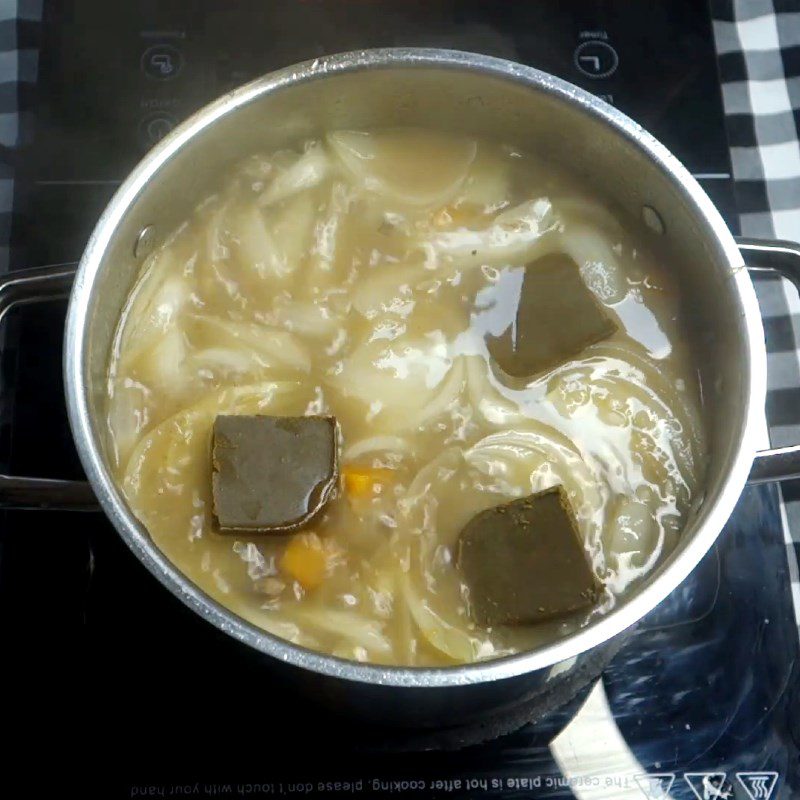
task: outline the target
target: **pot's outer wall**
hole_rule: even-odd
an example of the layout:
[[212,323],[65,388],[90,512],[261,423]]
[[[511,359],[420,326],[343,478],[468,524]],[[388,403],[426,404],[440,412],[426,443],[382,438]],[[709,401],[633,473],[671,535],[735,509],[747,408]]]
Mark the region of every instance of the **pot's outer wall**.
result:
[[[446,724],[484,714],[540,689],[554,675],[581,669],[585,651],[602,645],[637,621],[684,579],[715,540],[742,490],[754,454],[754,427],[764,408],[765,358],[761,322],[753,289],[731,235],[699,185],[664,148],[624,115],[578,88],[536,70],[489,57],[449,51],[400,49],[367,51],[321,59],[268,75],[226,96],[194,115],[152,150],[115,195],[89,241],[72,293],[65,342],[65,381],[71,426],[85,470],[108,516],[139,559],[166,586],[193,610],[236,639],[309,673],[298,676],[312,691],[330,697],[339,705],[408,724]],[[348,662],[304,650],[254,628],[204,595],[165,559],[130,512],[109,475],[106,458],[104,397],[108,355],[121,310],[141,263],[132,254],[137,234],[146,225],[153,225],[158,242],[191,213],[199,199],[211,193],[227,166],[252,152],[281,147],[334,128],[360,128],[415,124],[498,138],[564,164],[623,212],[640,220],[644,204],[656,209],[664,224],[665,235],[651,234],[654,246],[668,252],[682,290],[684,320],[693,341],[703,388],[710,453],[705,492],[696,505],[678,548],[654,574],[611,613],[578,633],[532,652],[494,662],[443,669],[382,668]]]

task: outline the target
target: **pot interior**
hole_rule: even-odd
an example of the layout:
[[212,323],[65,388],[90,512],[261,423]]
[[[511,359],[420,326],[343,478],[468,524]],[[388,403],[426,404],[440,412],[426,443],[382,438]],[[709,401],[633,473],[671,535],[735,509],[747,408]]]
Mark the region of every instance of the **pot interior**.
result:
[[[229,165],[252,152],[276,149],[334,128],[366,128],[415,125],[497,138],[562,164],[635,220],[641,220],[644,205],[656,211],[664,232],[650,232],[654,247],[663,252],[680,285],[683,321],[689,334],[701,383],[709,453],[704,488],[675,551],[643,585],[630,591],[613,615],[630,605],[628,624],[648,609],[635,606],[644,589],[681,559],[689,567],[671,570],[675,579],[662,581],[662,595],[679,581],[706,550],[730,512],[749,465],[749,425],[763,392],[759,323],[749,279],[738,268],[738,253],[720,218],[695,184],[681,185],[657,159],[678,168],[673,158],[657,144],[641,146],[642,131],[621,115],[617,131],[592,108],[603,105],[576,89],[536,72],[489,59],[455,54],[440,59],[399,52],[361,69],[358,57],[286,70],[243,88],[188,121],[156,148],[122,189],[99,226],[85,259],[83,276],[87,322],[81,332],[86,407],[101,461],[106,465],[103,418],[107,362],[118,318],[142,261],[134,255],[134,243],[141,228],[152,224],[157,243],[192,212],[198,200],[211,192]],[[130,514],[126,525],[137,527]]]

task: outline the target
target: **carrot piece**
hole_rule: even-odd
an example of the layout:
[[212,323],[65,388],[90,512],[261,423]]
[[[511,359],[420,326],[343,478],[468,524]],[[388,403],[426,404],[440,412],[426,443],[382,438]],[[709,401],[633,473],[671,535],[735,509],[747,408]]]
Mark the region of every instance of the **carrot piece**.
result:
[[392,481],[394,476],[392,470],[383,468],[376,468],[349,466],[344,466],[342,470],[345,490],[353,497],[366,497],[378,493],[383,485]]
[[325,578],[328,570],[328,557],[322,542],[317,534],[312,532],[295,535],[286,547],[280,561],[280,566],[283,572],[299,583],[306,589],[313,589],[320,585]]

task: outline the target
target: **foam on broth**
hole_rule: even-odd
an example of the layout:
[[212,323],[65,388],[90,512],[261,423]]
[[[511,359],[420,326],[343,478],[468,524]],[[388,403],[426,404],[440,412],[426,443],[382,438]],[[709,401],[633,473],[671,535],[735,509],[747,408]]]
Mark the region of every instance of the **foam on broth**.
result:
[[[339,131],[296,148],[247,158],[145,264],[121,320],[109,369],[107,419],[115,474],[132,509],[167,556],[204,591],[253,624],[307,647],[355,660],[402,665],[444,665],[500,656],[553,639],[603,613],[673,549],[695,491],[704,451],[694,367],[678,324],[678,299],[666,267],[647,246],[639,226],[611,212],[573,177],[499,143],[419,130]],[[325,556],[326,577],[310,591],[280,568],[287,536],[218,534],[211,514],[209,449],[212,422],[219,413],[334,414],[340,423],[342,462],[390,476],[360,497],[341,492],[313,528]],[[557,484],[566,487],[595,572],[606,588],[603,602],[591,614],[537,626],[480,629],[470,619],[467,593],[454,562],[454,546],[462,526],[479,511]],[[510,381],[491,367],[485,334],[500,332],[513,320],[522,267],[554,251],[573,257],[590,289],[620,323],[619,333],[532,381]]]

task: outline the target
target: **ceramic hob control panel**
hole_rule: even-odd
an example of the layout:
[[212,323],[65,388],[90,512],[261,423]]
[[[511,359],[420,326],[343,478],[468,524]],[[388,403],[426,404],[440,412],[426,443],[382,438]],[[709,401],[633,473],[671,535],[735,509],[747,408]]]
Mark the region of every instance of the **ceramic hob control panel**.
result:
[[46,5],[41,59],[38,125],[25,169],[29,170],[27,204],[38,209],[29,224],[38,226],[44,215],[51,233],[44,241],[31,240],[27,263],[46,263],[78,257],[96,216],[118,184],[145,151],[199,107],[227,91],[269,71],[325,54],[372,47],[420,46],[451,48],[488,54],[532,65],[575,83],[619,107],[663,141],[699,179],[732,225],[735,221],[722,107],[708,16],[691,1],[649,4],[618,2],[530,2],[496,3],[450,0],[274,0],[202,1],[194,3],[141,2],[122,4],[90,0],[71,0]]

